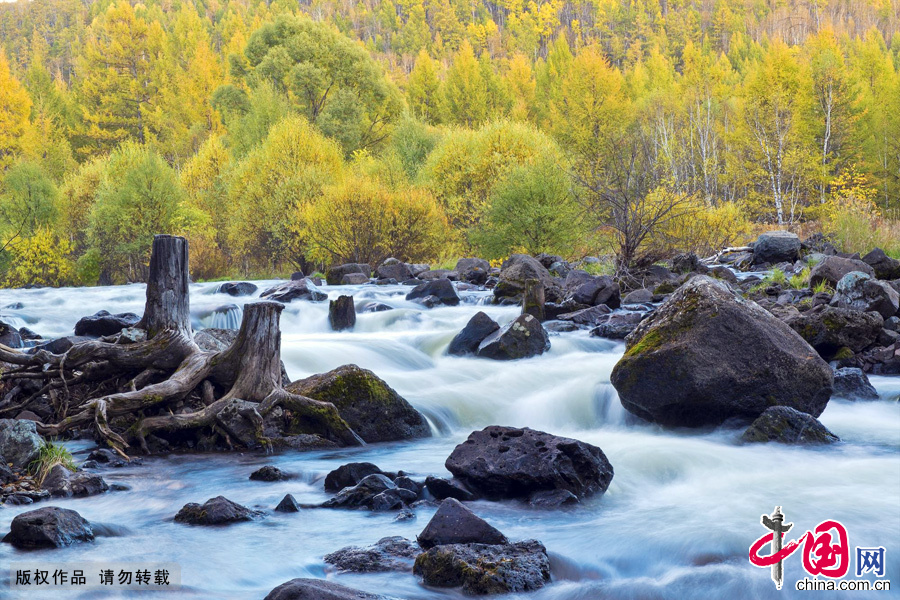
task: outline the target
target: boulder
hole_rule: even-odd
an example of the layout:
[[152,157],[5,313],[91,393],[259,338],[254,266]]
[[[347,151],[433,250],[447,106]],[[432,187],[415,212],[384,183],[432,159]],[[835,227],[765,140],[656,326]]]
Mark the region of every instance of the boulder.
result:
[[535,492],[529,496],[529,505],[533,507],[543,509],[558,508],[561,506],[576,504],[580,502],[579,498],[570,491],[562,489],[548,490]]
[[72,510],[50,506],[18,514],[12,521],[9,534],[2,540],[22,549],[30,549],[54,547],[63,547],[76,543],[94,541],[94,534],[91,524],[78,513]]
[[91,316],[83,317],[76,323],[74,331],[76,336],[99,337],[107,336],[117,334],[123,329],[134,326],[140,319],[137,314],[131,313],[110,314],[108,311],[102,310]]
[[229,282],[220,285],[217,291],[219,293],[224,293],[234,297],[249,296],[256,292],[258,290],[258,286],[249,282]]
[[794,262],[799,258],[801,247],[801,241],[796,234],[786,231],[772,231],[761,234],[753,245],[753,264],[769,263],[774,264],[782,262]]
[[363,263],[348,263],[342,265],[330,267],[326,272],[326,283],[329,285],[346,285],[344,278],[351,275],[356,276],[360,276],[358,279],[360,283],[364,283],[368,282],[372,271],[370,265]]
[[841,441],[813,416],[786,406],[774,406],[765,410],[747,429],[743,434],[741,439],[745,442],[775,442],[787,444],[826,444]]
[[275,588],[263,600],[387,600],[385,597],[367,593],[332,582],[319,579],[303,578],[297,578],[284,583]]
[[294,497],[290,494],[286,494],[284,497],[275,508],[274,510],[278,512],[300,512],[300,506]]
[[329,302],[329,313],[328,317],[331,328],[336,331],[351,329],[355,326],[356,320],[356,315],[353,297],[348,295],[343,295]]
[[817,416],[824,410],[832,391],[832,371],[826,362],[791,328],[758,305],[731,292],[724,284],[706,276],[698,275],[689,280],[628,336],[625,354],[613,369],[611,380],[625,408],[642,418],[665,425],[693,427],[719,423],[731,418],[755,419],[769,406],[786,405]]
[[713,277],[723,280],[731,284],[737,285],[739,282],[738,278],[732,270],[724,266],[715,266],[709,269],[708,274]]
[[38,345],[31,349],[35,351],[44,350],[54,354],[63,354],[75,344],[87,341],[94,339],[86,336],[66,336]]
[[392,310],[394,308],[386,304],[372,301],[373,302],[368,302],[362,305],[359,312],[363,313],[380,312]]
[[207,328],[196,332],[194,335],[194,340],[201,349],[208,352],[220,352],[225,350],[233,343],[237,336],[238,331],[235,329]]
[[585,271],[576,269],[577,270],[570,270],[565,277],[563,287],[568,292],[572,292],[581,286],[593,280],[595,276],[591,275]]
[[458,544],[437,546],[418,556],[414,565],[414,573],[422,577],[426,586],[453,588],[460,587],[465,595],[503,594],[538,590],[550,581],[550,562],[544,546],[536,540],[527,540],[513,544],[499,545],[477,544]]
[[349,273],[344,275],[339,283],[341,285],[363,285],[369,283],[370,279],[366,276],[360,273]]
[[563,321],[571,322],[579,325],[591,327],[595,326],[607,319],[612,309],[605,305],[600,305],[560,314],[556,315],[556,319]]
[[850,400],[878,400],[879,396],[876,390],[872,385],[864,372],[859,368],[844,367],[834,370],[834,389],[833,396]]
[[590,306],[606,305],[612,308],[618,308],[620,305],[620,290],[618,285],[612,277],[606,275],[593,278],[577,287],[570,296],[576,303],[583,304]]
[[837,256],[828,256],[813,267],[810,272],[810,279],[809,284],[810,288],[814,288],[823,282],[833,288],[836,287],[837,283],[847,274],[854,271],[860,271],[870,276],[874,276],[873,268],[860,260],[844,258]]
[[394,390],[372,372],[354,365],[345,365],[334,370],[291,383],[287,388],[290,392],[333,404],[350,427],[367,443],[429,437],[431,433],[427,420]]
[[[304,279],[305,275],[302,271],[298,271],[291,273],[291,274],[289,279],[293,281],[298,281]],[[321,285],[318,282],[317,285]]]
[[[373,474],[365,477],[354,486],[343,488],[332,498],[320,505],[325,508],[355,508],[364,507],[376,510],[389,510],[406,501],[411,502],[416,501],[417,495],[407,490],[401,490],[386,476],[382,474]],[[375,499],[385,492],[397,492],[383,497]]]
[[622,301],[623,304],[643,304],[652,302],[653,298],[653,292],[645,288],[641,288],[633,291],[627,294]]
[[542,354],[550,348],[550,338],[538,319],[528,314],[523,314],[502,328],[489,335],[480,343],[476,353],[479,357],[497,360],[512,360],[531,357]]
[[643,318],[642,313],[616,313],[608,316],[605,321],[601,323],[589,333],[592,336],[613,339],[624,340],[629,334],[635,330]]
[[4,458],[0,455],[0,485],[5,485],[16,481],[20,478],[12,470],[8,465]]
[[440,478],[432,476],[427,476],[425,482],[425,486],[428,491],[435,499],[440,500],[451,498],[462,501],[469,501],[474,500],[478,497],[458,481],[451,479]]
[[265,465],[250,474],[249,479],[255,481],[264,481],[268,482],[281,481],[289,479],[289,475],[277,467],[270,465]]
[[436,269],[434,270],[429,270],[422,272],[417,275],[417,278],[422,281],[431,281],[441,279],[445,279],[451,281],[456,281],[459,279],[459,275],[456,271],[444,269]]
[[431,296],[436,296],[442,305],[455,306],[459,304],[460,298],[455,289],[452,282],[448,279],[443,278],[441,279],[436,279],[418,285],[406,295],[406,300],[414,300]]
[[189,503],[182,507],[174,518],[175,522],[184,523],[192,525],[218,525],[255,520],[263,516],[261,511],[252,510],[229,500],[222,495],[208,500],[202,505],[195,503]]
[[395,259],[387,259],[376,269],[375,274],[376,278],[382,280],[393,279],[399,282],[406,281],[413,278],[413,275],[410,266]]
[[259,296],[262,298],[283,303],[289,303],[297,299],[317,302],[327,300],[327,294],[319,290],[312,280],[308,278],[303,279],[287,281],[266,290]]
[[490,269],[490,265],[488,261],[478,258],[461,258],[456,262],[455,270],[460,280],[478,285],[484,285],[487,280]]
[[20,332],[12,326],[0,320],[0,344],[7,346],[7,347],[15,349],[23,347],[23,339]]
[[499,280],[494,287],[493,293],[497,299],[510,298],[518,302],[524,292],[527,279],[538,279],[545,289],[545,297],[547,301],[553,302],[561,300],[562,292],[554,279],[546,268],[537,260],[527,255],[521,254],[514,254],[504,262],[499,276]]
[[708,270],[706,266],[702,264],[700,258],[693,252],[681,253],[673,257],[671,261],[672,269],[673,273],[683,274],[693,272],[697,272],[706,273]]
[[262,420],[257,410],[259,405],[255,403],[246,401],[236,398],[231,398],[220,408],[215,417],[218,426],[226,432],[232,440],[237,442],[248,448],[256,448],[260,446],[257,423]]
[[435,514],[417,538],[419,545],[426,550],[440,545],[477,543],[482,544],[508,544],[508,539],[501,532],[476,515],[456,499],[448,498],[443,501]]
[[488,498],[498,499],[511,498],[525,499],[537,491],[565,489],[581,498],[606,491],[613,477],[613,468],[600,448],[580,441],[529,429],[498,426],[490,426],[480,431],[473,432],[464,443],[457,446],[445,462],[446,468],[469,488]]
[[885,320],[897,314],[900,303],[900,294],[887,283],[874,279],[870,276],[861,272],[853,271],[841,278],[836,287],[835,292],[830,304],[837,307],[866,312],[873,311],[879,313]]
[[346,547],[332,553],[325,555],[324,560],[327,564],[332,565],[337,571],[363,573],[396,571],[403,572],[411,572],[414,560],[421,551],[420,547],[414,542],[399,536],[384,537],[373,545],[362,548],[354,546]]
[[348,487],[356,486],[363,478],[369,475],[378,474],[384,474],[376,465],[366,462],[356,462],[343,465],[328,473],[325,478],[324,485],[325,491],[336,492]]
[[43,438],[38,434],[35,422],[28,420],[0,419],[0,456],[4,457],[5,461],[12,464],[12,468],[24,470],[29,466],[31,462],[37,459],[44,444]]
[[874,343],[883,325],[883,318],[877,312],[861,312],[844,308],[822,305],[787,320],[787,324],[797,332],[822,356],[829,359],[845,347],[856,354]]
[[500,329],[500,326],[483,311],[480,311],[472,317],[464,328],[454,337],[449,346],[448,351],[450,355],[460,356],[475,353],[483,340],[491,334]]
[[862,261],[869,265],[873,270],[877,279],[888,280],[900,279],[900,261],[887,256],[881,248],[876,248],[862,257]]
[[61,465],[55,465],[46,476],[41,487],[46,490],[54,497],[80,497],[98,495],[108,490],[109,486],[101,476],[93,473],[83,472],[73,473]]

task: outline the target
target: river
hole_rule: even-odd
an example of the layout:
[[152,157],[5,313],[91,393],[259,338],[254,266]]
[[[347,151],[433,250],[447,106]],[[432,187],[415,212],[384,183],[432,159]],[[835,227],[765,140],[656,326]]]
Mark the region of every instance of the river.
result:
[[[335,333],[327,327],[327,303],[293,302],[282,314],[282,356],[292,380],[352,363],[374,371],[429,418],[435,436],[429,439],[356,448],[266,456],[252,453],[176,455],[144,459],[143,465],[102,471],[108,482],[126,484],[130,489],[87,498],[55,500],[30,507],[0,507],[0,532],[6,532],[15,514],[47,504],[74,509],[90,521],[109,524],[121,534],[62,549],[24,552],[0,544],[0,598],[40,598],[54,595],[10,590],[6,565],[17,560],[178,562],[182,570],[182,589],[166,597],[259,600],[278,584],[296,577],[327,577],[348,586],[405,599],[458,598],[460,592],[425,589],[412,574],[335,574],[327,572],[322,555],[348,545],[368,545],[389,534],[415,538],[435,510],[420,508],[414,521],[394,522],[394,513],[309,509],[294,514],[270,513],[264,520],[218,528],[184,526],[172,521],[180,506],[220,495],[247,506],[270,511],[287,492],[306,504],[326,500],[321,478],[330,470],[349,461],[369,461],[388,471],[402,469],[422,478],[430,474],[447,476],[443,461],[470,432],[491,424],[523,426],[575,438],[600,446],[616,472],[608,492],[574,507],[548,511],[530,509],[513,502],[473,502],[472,509],[513,539],[540,539],[551,553],[554,582],[538,592],[507,597],[540,600],[691,598],[768,598],[776,595],[769,571],[748,564],[748,547],[766,532],[759,519],[779,504],[794,527],[788,538],[794,539],[828,518],[840,521],[848,529],[850,546],[885,546],[888,575],[900,590],[900,402],[900,378],[872,377],[883,400],[870,402],[831,401],[820,420],[844,441],[824,448],[737,444],[738,430],[675,431],[635,422],[627,416],[609,382],[611,370],[625,349],[622,343],[589,337],[586,331],[552,334],[552,350],[537,358],[508,362],[446,356],[447,344],[477,310],[483,310],[502,324],[514,319],[519,309],[487,305],[488,292],[463,292],[461,306],[427,309],[403,299],[408,287],[370,286],[323,287],[330,297],[351,293],[358,303],[378,300],[394,310],[360,314],[353,332]],[[0,308],[21,301],[22,308],[0,310],[0,319],[53,337],[70,334],[78,318],[101,310],[142,313],[144,285],[87,288],[0,290]],[[211,313],[217,306],[255,301],[216,293],[217,283],[192,284],[191,303],[195,327],[237,325],[241,312]],[[785,562],[785,588],[777,597],[805,596],[792,586],[804,576],[799,550]],[[276,483],[249,482],[248,474],[263,464],[274,464],[298,478]],[[66,598],[136,597],[141,594],[84,592]],[[867,593],[816,592],[815,598],[866,597]],[[91,447],[88,442],[71,442],[70,449],[82,460]],[[871,597],[891,597],[899,592],[871,593]],[[262,291],[272,282],[256,282]]]

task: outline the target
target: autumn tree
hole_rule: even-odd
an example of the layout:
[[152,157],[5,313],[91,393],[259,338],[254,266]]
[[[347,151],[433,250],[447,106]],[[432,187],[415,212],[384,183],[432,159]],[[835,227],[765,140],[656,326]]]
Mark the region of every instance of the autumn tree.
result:
[[25,151],[31,134],[31,124],[29,119],[32,103],[28,93],[18,80],[12,75],[7,57],[4,51],[0,48],[0,173]]

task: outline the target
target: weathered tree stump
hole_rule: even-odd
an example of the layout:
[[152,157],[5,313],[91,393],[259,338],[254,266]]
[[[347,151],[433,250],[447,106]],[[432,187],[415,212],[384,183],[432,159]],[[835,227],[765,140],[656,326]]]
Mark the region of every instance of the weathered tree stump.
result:
[[545,291],[543,286],[539,280],[535,279],[527,279],[525,282],[525,288],[523,296],[523,314],[529,314],[535,317],[542,323],[545,319]]

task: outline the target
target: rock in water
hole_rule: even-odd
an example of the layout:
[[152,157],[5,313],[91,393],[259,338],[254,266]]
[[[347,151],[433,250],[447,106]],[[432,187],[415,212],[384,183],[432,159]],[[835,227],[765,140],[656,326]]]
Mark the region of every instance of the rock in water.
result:
[[785,405],[816,416],[822,413],[832,393],[832,371],[826,362],[792,329],[753,302],[739,297],[715,280],[706,276],[696,276],[683,285],[627,338],[627,350],[613,370],[611,380],[627,410],[645,419],[666,425],[693,427],[720,423],[732,417],[754,419],[770,406]]
[[363,263],[350,263],[329,268],[326,273],[326,281],[328,285],[339,285],[344,284],[344,277],[350,275],[355,275],[361,278],[352,277],[351,279],[364,283],[368,282],[369,277],[372,271],[370,265]]
[[12,521],[10,528],[10,533],[2,540],[19,548],[27,549],[53,547],[63,547],[79,542],[93,541],[94,537],[93,531],[90,523],[75,511],[57,507],[49,506],[19,514]]
[[860,368],[841,368],[834,371],[834,386],[833,397],[838,397],[851,400],[878,400],[879,396],[875,388],[871,384],[865,373]]
[[269,482],[286,480],[290,478],[286,473],[279,468],[271,465],[266,465],[250,474],[249,479],[256,481],[264,481]]
[[219,496],[208,500],[202,505],[195,503],[188,503],[177,513],[174,521],[194,525],[217,525],[254,520],[263,516],[262,512],[249,509],[222,496]]
[[327,299],[327,294],[319,290],[312,280],[308,278],[298,280],[293,280],[282,283],[265,291],[261,294],[260,298],[271,300],[283,303],[288,303],[296,299],[311,301],[323,301]]
[[340,331],[354,328],[356,321],[356,315],[353,297],[348,295],[342,295],[329,303],[329,323],[332,329],[336,331]]
[[611,308],[618,308],[621,302],[620,297],[620,288],[613,278],[607,275],[602,276],[592,277],[577,287],[571,295],[572,300],[577,303],[589,306],[594,306],[605,305]]
[[795,317],[788,318],[785,322],[798,333],[823,357],[830,358],[845,347],[854,352],[859,352],[871,345],[877,338],[884,323],[883,318],[876,312],[863,312],[825,305],[821,305]]
[[35,422],[27,420],[5,419],[0,419],[0,455],[16,469],[26,469],[31,462],[37,459],[44,442],[43,438],[38,434]]
[[476,515],[457,500],[449,498],[443,501],[435,514],[417,538],[420,545],[426,550],[439,545],[476,543],[485,544],[508,544],[508,539],[501,532]]
[[814,417],[806,413],[784,406],[775,406],[767,409],[754,421],[742,435],[742,440],[746,442],[775,442],[787,444],[826,444],[841,441]]
[[274,510],[278,512],[300,512],[300,506],[294,497],[290,494],[286,494],[285,496],[279,503]]
[[774,264],[782,262],[793,262],[798,259],[802,243],[796,234],[786,231],[773,231],[761,234],[755,243],[753,249],[753,260],[754,264],[770,263]]
[[460,303],[460,299],[452,282],[448,279],[444,278],[440,278],[417,285],[406,296],[406,300],[418,300],[433,296],[439,299],[441,304],[449,306],[455,306]]
[[334,404],[341,416],[360,437],[368,443],[427,437],[431,435],[430,428],[424,416],[413,408],[410,404],[373,373],[354,365],[345,365],[334,370],[291,383],[286,389],[290,392]]
[[454,337],[449,346],[448,353],[452,355],[459,356],[475,353],[483,340],[491,334],[500,329],[500,326],[484,312],[480,311],[472,317],[464,328]]
[[437,546],[418,556],[414,566],[414,573],[422,577],[425,585],[439,587],[461,587],[464,593],[470,595],[502,594],[537,590],[550,582],[550,567],[549,558],[543,545],[534,539],[511,544],[501,545],[471,544],[458,544]]
[[836,287],[836,291],[830,303],[833,306],[864,312],[877,312],[886,320],[896,315],[900,306],[900,294],[885,282],[876,280],[862,272],[851,272],[841,278]]
[[42,487],[55,497],[77,497],[97,495],[106,491],[110,488],[103,478],[96,474],[84,472],[73,473],[61,465],[55,465],[44,479]]
[[23,338],[20,332],[10,325],[0,320],[0,344],[1,344],[14,349],[23,347]]
[[324,556],[324,561],[340,571],[362,573],[396,571],[412,571],[413,561],[421,551],[418,544],[399,536],[381,538],[376,544],[365,548],[353,546],[346,547]]
[[136,314],[131,313],[111,314],[108,311],[102,310],[91,316],[81,318],[76,324],[74,331],[76,336],[99,337],[113,335],[118,333],[125,328],[131,327],[137,323],[140,319]]
[[600,448],[580,441],[525,428],[491,426],[479,431],[473,432],[464,443],[457,446],[445,462],[446,468],[469,488],[489,498],[497,499],[512,498],[526,499],[536,492],[560,489],[568,490],[580,498],[606,491],[613,477],[613,468]]
[[361,480],[369,475],[378,474],[384,474],[376,465],[366,462],[355,462],[343,465],[328,473],[324,482],[324,487],[325,491],[336,492],[347,487],[351,487],[357,485]]
[[250,282],[228,282],[219,286],[218,293],[224,293],[234,297],[247,296],[251,295],[258,290],[258,286]]
[[477,499],[476,495],[462,485],[459,481],[429,476],[425,479],[425,486],[428,491],[435,499],[440,500],[451,498],[462,501],[469,501]]
[[497,360],[512,360],[531,357],[542,354],[550,348],[549,336],[538,319],[529,314],[522,314],[509,324],[488,336],[480,343],[476,353],[480,357]]
[[498,282],[494,288],[494,295],[498,298],[513,298],[520,299],[524,292],[527,279],[538,279],[545,289],[545,297],[547,301],[553,302],[562,300],[562,293],[557,284],[549,272],[538,260],[527,255],[519,254],[513,254],[503,264]]
[[275,588],[263,600],[388,600],[384,597],[371,594],[324,580],[317,579],[297,578],[284,583]]

